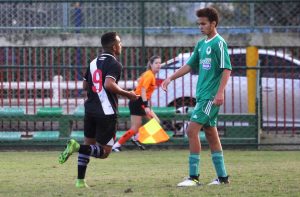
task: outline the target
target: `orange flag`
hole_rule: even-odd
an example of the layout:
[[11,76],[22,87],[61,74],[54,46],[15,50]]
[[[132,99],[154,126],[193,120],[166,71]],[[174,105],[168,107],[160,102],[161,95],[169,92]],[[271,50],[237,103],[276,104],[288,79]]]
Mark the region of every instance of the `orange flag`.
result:
[[154,117],[151,120],[146,123],[146,124],[139,128],[139,134],[138,141],[144,144],[154,144],[164,142],[168,140],[169,138],[168,134],[166,133]]

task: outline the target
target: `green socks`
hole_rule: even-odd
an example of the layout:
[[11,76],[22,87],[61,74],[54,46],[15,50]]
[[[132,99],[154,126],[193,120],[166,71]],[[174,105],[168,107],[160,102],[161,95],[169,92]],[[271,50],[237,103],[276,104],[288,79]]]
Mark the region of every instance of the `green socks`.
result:
[[190,177],[195,178],[195,177],[199,177],[199,170],[200,158],[200,154],[194,153],[190,153],[189,158],[189,173]]
[[227,177],[227,173],[225,167],[223,153],[223,151],[219,151],[217,152],[212,152],[212,160],[218,177]]

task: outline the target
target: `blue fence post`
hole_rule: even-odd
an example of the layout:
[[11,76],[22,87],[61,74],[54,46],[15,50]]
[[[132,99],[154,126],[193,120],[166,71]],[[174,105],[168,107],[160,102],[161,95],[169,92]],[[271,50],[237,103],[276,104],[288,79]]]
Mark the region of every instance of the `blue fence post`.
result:
[[75,3],[74,12],[74,18],[75,26],[76,30],[75,31],[76,33],[80,33],[80,30],[82,26],[83,20],[83,15],[81,7],[81,4],[79,3]]
[[[81,5],[82,4],[78,2],[74,4],[74,14],[75,32],[77,34],[79,34],[82,26],[83,20],[83,15]],[[82,65],[81,64],[81,52],[80,47],[78,47],[77,46],[76,51],[77,73],[77,79],[80,80],[82,79],[80,72],[81,71],[80,69]]]

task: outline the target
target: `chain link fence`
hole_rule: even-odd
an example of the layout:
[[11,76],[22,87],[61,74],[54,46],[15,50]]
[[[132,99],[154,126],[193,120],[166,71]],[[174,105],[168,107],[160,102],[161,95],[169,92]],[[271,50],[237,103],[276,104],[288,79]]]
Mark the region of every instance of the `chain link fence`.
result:
[[0,3],[0,29],[2,34],[11,33],[59,33],[63,32],[84,33],[89,33],[102,32],[114,29],[121,33],[131,33],[140,34],[142,31],[147,34],[177,33],[190,34],[198,34],[198,30],[196,24],[195,10],[201,7],[208,6],[213,6],[219,10],[221,18],[219,32],[237,33],[263,32],[267,33],[278,32],[300,32],[300,2],[288,1],[269,1],[249,2],[245,1],[237,2],[208,1],[200,3],[186,1],[180,2],[170,2],[132,1],[128,2],[116,1],[110,2],[106,1],[90,2],[89,1],[44,3],[42,2],[25,3],[12,1],[8,3]]

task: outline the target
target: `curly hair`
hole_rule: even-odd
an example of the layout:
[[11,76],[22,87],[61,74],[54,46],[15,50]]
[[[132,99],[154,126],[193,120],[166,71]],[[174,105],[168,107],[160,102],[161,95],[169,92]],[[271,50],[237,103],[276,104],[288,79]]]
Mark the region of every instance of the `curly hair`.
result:
[[219,16],[218,12],[215,8],[211,7],[207,7],[207,8],[198,9],[196,12],[196,16],[199,17],[207,17],[210,22],[211,22],[215,21],[216,23],[216,27],[217,27],[219,20]]

